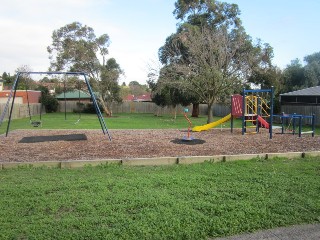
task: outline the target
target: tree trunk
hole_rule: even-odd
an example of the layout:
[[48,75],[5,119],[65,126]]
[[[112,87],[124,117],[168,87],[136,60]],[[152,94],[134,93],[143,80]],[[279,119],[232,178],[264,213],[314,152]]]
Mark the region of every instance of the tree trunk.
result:
[[110,117],[112,116],[112,112],[111,109],[109,109],[105,102],[100,98],[99,97],[99,101],[102,107],[104,112],[106,115],[106,117]]
[[174,118],[175,120],[177,115],[176,106],[171,106],[168,108],[170,108],[172,116],[173,116],[173,120]]
[[208,114],[207,112],[208,116],[207,123],[211,123],[213,120],[213,113],[212,109],[213,103],[209,103],[207,104],[208,108]]
[[193,103],[192,108],[192,113],[191,117],[199,117],[199,103]]

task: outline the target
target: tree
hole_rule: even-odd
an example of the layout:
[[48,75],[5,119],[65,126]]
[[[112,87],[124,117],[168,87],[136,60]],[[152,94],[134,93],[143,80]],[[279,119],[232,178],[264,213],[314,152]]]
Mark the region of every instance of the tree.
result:
[[[118,84],[118,80],[120,76],[122,73],[122,71],[119,64],[118,64],[114,58],[111,58],[107,60],[105,67],[102,68],[100,77],[101,79],[98,83],[98,87],[100,95],[101,93],[101,98],[103,102],[105,101],[107,105],[106,105],[108,109],[111,109],[111,105],[112,101],[108,101],[108,99],[111,99],[116,102],[121,102],[122,100],[121,96],[120,95],[120,87]],[[111,110],[109,110],[111,116],[112,113]]]
[[172,85],[170,85],[160,86],[161,82],[162,81],[155,82],[149,79],[148,83],[150,88],[152,92],[151,97],[153,102],[157,105],[163,107],[167,106],[174,109],[173,118],[176,119],[176,105],[181,104],[182,106],[186,106],[190,104],[193,100],[192,95],[189,94],[181,91],[183,90]]
[[4,86],[12,86],[14,82],[15,78],[15,76],[11,76],[10,73],[3,72],[5,73],[2,74],[2,78],[4,81]]
[[88,73],[89,77],[95,91],[100,92],[99,96],[97,96],[106,114],[110,117],[111,111],[109,107],[111,102],[115,101],[119,101],[119,90],[115,85],[119,77],[122,73],[119,66],[113,58],[113,60],[107,59],[108,49],[110,42],[109,36],[105,33],[97,38],[92,27],[84,26],[78,22],[74,22],[52,32],[52,44],[47,48],[51,62],[50,70],[59,71],[63,70],[70,71],[82,71]]
[[45,108],[46,112],[49,113],[56,112],[58,109],[59,104],[57,99],[53,96],[49,94],[49,90],[48,88],[43,86],[39,86],[38,89],[40,92],[41,90],[41,96],[39,100]]
[[306,84],[305,82],[306,87],[311,87],[315,86],[320,85],[320,52],[318,52],[304,57],[304,62],[305,60],[306,64],[304,68],[305,72]]
[[162,78],[165,83],[169,84],[173,84],[181,89],[186,89],[194,94],[199,101],[207,103],[208,107],[208,122],[212,122],[212,106],[217,100],[222,101],[235,91],[241,88],[242,85],[255,68],[269,63],[272,56],[272,48],[267,44],[262,45],[261,41],[254,43],[249,35],[246,34],[244,29],[238,16],[240,12],[237,5],[208,0],[180,0],[175,3],[176,8],[175,13],[177,18],[182,21],[176,33],[168,38],[164,46],[159,49],[159,58],[162,63],[168,70],[165,77]]
[[139,82],[135,81],[131,81],[129,84],[130,92],[132,95],[137,96],[142,95],[148,92],[148,87],[145,85],[141,85]]
[[280,112],[280,100],[279,96],[281,92],[282,94],[284,90],[284,80],[283,73],[281,69],[275,66],[272,66],[265,69],[259,68],[255,69],[251,75],[248,80],[251,84],[252,83],[260,85],[261,89],[269,89],[274,86],[274,112]]
[[284,92],[289,92],[301,89],[302,88],[305,86],[305,74],[304,69],[299,59],[294,59],[296,60],[292,60],[290,64],[286,66],[283,73],[284,81]]

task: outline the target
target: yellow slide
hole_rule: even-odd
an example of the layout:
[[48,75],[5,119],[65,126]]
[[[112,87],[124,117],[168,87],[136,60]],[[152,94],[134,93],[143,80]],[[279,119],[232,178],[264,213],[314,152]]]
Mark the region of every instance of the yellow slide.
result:
[[198,132],[207,130],[211,128],[213,128],[231,119],[231,114],[228,114],[228,115],[214,122],[201,126],[196,126],[192,128],[193,133],[194,132]]

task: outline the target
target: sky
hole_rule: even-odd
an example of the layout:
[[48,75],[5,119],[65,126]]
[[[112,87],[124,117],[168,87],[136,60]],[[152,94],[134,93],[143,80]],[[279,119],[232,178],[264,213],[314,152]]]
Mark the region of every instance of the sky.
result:
[[[75,21],[93,28],[97,36],[108,34],[111,40],[109,51],[109,57],[114,57],[125,73],[118,83],[136,81],[142,84],[146,83],[149,65],[156,66],[158,59],[158,49],[164,45],[166,38],[176,31],[177,21],[173,15],[174,5],[175,0],[22,0],[0,0],[0,74],[6,72],[13,75],[19,67],[26,65],[33,71],[47,71],[50,65],[47,47],[51,45],[53,31]],[[224,0],[225,2],[238,4],[241,13],[240,17],[247,33],[254,39],[260,39],[265,43],[269,43],[274,50],[274,56],[273,63],[283,69],[293,60],[297,58],[303,62],[303,57],[320,51],[320,33],[319,29],[320,23],[320,16],[318,12],[320,8],[320,0],[312,0]]]

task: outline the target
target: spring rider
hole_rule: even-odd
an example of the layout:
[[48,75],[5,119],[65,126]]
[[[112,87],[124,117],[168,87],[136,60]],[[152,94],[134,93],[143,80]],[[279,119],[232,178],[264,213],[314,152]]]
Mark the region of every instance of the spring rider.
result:
[[188,117],[187,114],[189,110],[186,108],[184,110],[184,116],[188,122],[189,124],[188,129],[187,136],[184,136],[182,139],[182,141],[192,141],[194,139],[191,135],[190,137],[190,131],[192,127],[192,123]]

